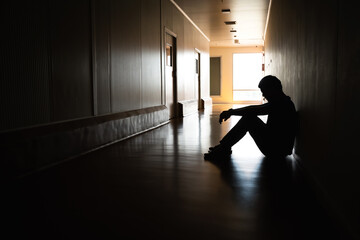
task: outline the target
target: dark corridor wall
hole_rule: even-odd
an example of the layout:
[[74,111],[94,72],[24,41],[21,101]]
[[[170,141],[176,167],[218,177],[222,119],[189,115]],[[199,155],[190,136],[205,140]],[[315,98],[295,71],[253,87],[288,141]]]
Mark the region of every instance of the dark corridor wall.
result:
[[162,105],[163,80],[161,63],[164,26],[177,34],[178,48],[178,92],[179,100],[192,100],[196,95],[196,84],[194,78],[194,54],[195,48],[201,51],[201,71],[202,97],[209,97],[209,66],[209,43],[168,0],[143,0],[125,1],[99,0],[59,1],[38,0],[34,1],[9,1],[1,4],[1,25],[3,34],[0,61],[1,82],[0,89],[0,108],[1,114],[0,131],[41,124],[127,111]]
[[168,110],[165,105],[164,66],[164,41],[165,27],[176,34],[178,55],[177,68],[177,95],[179,101],[196,101],[198,81],[195,77],[195,51],[201,51],[201,98],[209,97],[209,42],[169,0],[136,0],[128,1],[106,0],[36,0],[34,1],[8,1],[0,3],[0,26],[2,30],[2,37],[0,47],[0,151],[3,155],[0,164],[0,180],[4,177],[22,175],[50,165],[57,162],[166,123],[169,119]]
[[90,1],[86,0],[76,1],[11,1],[2,8],[1,21],[4,31],[1,58],[2,62],[0,66],[2,75],[1,88],[1,119],[0,130],[58,121],[126,111],[161,105],[161,46],[160,41],[161,17],[159,0],[143,1]]
[[297,138],[295,152],[298,158],[312,178],[314,185],[323,201],[343,224],[352,235],[360,237],[359,227],[360,221],[360,189],[357,185],[360,181],[358,144],[360,114],[358,108],[360,101],[358,94],[360,90],[360,37],[356,30],[359,23],[358,17],[359,13],[350,1],[326,0],[305,1],[301,0],[273,0],[265,44],[266,73],[276,75],[283,81],[285,92],[292,97],[299,112],[300,122],[300,131]]

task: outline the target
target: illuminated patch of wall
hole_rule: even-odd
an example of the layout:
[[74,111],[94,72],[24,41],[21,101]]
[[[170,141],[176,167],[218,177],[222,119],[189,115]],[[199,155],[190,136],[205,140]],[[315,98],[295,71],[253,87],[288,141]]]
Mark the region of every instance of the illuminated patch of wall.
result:
[[221,92],[219,96],[211,96],[213,103],[217,104],[224,103],[233,103],[233,53],[260,53],[263,51],[262,46],[254,46],[252,47],[241,47],[237,48],[225,47],[214,47],[210,48],[210,57],[221,57]]

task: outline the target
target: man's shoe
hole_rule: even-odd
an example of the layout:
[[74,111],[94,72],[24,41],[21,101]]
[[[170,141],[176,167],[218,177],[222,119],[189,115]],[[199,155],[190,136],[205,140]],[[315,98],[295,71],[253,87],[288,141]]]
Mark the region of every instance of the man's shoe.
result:
[[231,154],[232,153],[231,149],[222,147],[224,146],[218,145],[217,146],[209,148],[209,152],[204,154],[204,159],[207,160],[211,160],[218,159],[226,157],[229,157]]
[[210,151],[209,153],[205,153],[204,155],[204,159],[207,160],[211,160],[215,159],[215,154],[211,153]]
[[217,145],[213,147],[210,147],[208,152],[210,153],[211,152],[219,152],[221,154],[227,155],[231,155],[232,153],[232,152],[231,148],[226,148],[220,145]]

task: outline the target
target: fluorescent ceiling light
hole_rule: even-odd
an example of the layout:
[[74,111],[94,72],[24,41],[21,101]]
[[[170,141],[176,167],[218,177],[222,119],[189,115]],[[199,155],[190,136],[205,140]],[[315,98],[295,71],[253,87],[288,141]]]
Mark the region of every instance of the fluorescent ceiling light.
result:
[[225,21],[224,23],[227,25],[235,25],[236,23],[236,21]]
[[231,12],[230,9],[222,9],[221,12],[225,14],[229,14]]

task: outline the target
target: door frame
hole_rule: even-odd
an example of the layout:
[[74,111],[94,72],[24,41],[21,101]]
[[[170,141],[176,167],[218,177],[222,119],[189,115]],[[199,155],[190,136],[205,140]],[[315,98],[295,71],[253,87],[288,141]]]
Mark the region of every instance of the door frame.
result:
[[[169,35],[174,39],[173,48],[173,94],[172,92],[173,98],[174,118],[178,117],[178,106],[177,82],[177,34],[172,31],[166,27],[164,27],[164,31],[163,40],[164,44],[163,45],[163,60],[164,58],[163,64],[164,70],[166,69],[166,48],[167,44],[166,40],[168,34]],[[166,84],[166,72],[165,70],[164,73],[164,94],[163,92],[164,97],[163,104],[167,106],[166,97],[167,99]]]
[[198,110],[203,108],[201,100],[201,51],[199,49],[195,48],[194,50],[196,55],[197,55],[198,61],[197,66],[194,67],[198,67],[198,73],[197,79],[195,84],[197,84],[197,88],[198,106]]

